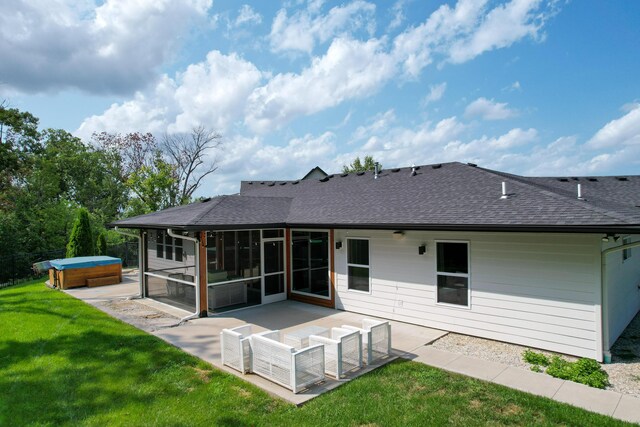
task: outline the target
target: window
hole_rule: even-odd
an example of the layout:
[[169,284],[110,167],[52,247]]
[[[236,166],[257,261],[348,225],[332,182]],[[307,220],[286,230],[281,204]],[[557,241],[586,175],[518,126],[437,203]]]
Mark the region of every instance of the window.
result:
[[[630,258],[632,254],[632,248],[628,248],[630,249],[623,249],[622,254],[622,258],[623,262]],[[626,237],[622,239],[622,245],[631,243],[631,239],[630,237]]]
[[175,239],[168,235],[165,231],[160,230],[157,232],[156,249],[156,258],[163,258],[169,260],[174,260],[179,262],[183,261],[182,239]]
[[215,283],[242,279],[259,277],[261,275],[260,270],[261,254],[260,256],[260,230],[243,230],[240,231],[209,232],[207,239],[207,261],[208,283]]
[[369,254],[369,239],[359,239],[349,238],[347,241],[347,259],[348,289],[366,292],[370,292],[370,277]]
[[468,244],[456,242],[437,242],[437,303],[443,303],[464,306],[468,306],[469,290]]

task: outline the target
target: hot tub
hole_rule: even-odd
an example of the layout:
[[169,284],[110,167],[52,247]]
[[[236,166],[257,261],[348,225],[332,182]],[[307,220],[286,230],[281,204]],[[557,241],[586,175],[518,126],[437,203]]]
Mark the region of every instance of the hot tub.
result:
[[122,263],[121,259],[107,256],[88,256],[53,260],[49,261],[51,267],[49,270],[50,284],[62,289],[66,289],[85,286],[99,286],[120,283],[122,279]]

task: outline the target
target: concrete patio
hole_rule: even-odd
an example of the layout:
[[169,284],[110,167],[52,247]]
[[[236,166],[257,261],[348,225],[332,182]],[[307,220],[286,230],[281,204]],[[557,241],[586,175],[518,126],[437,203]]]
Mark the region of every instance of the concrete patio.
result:
[[130,298],[135,298],[139,292],[137,276],[125,274],[123,284],[94,288],[75,288],[65,292],[90,304],[111,315],[148,332],[219,368],[256,385],[273,395],[298,405],[395,359],[400,357],[552,399],[630,422],[640,423],[640,399],[612,391],[597,389],[525,370],[433,348],[428,344],[445,335],[445,331],[391,321],[393,356],[369,367],[360,370],[341,380],[335,380],[330,377],[324,382],[298,394],[292,392],[256,375],[243,375],[236,371],[221,365],[219,334],[222,329],[238,326],[248,323],[253,324],[256,332],[277,329],[287,332],[311,325],[316,325],[328,328],[340,326],[344,324],[358,325],[365,316],[359,314],[329,309],[292,301],[285,301],[231,312],[181,323],[179,319],[191,313],[148,299],[135,299],[137,310],[120,310],[114,307]]
[[109,314],[148,332],[189,353],[210,363],[218,368],[233,374],[256,385],[271,394],[295,404],[301,404],[319,395],[393,360],[398,357],[412,358],[416,356],[414,351],[443,336],[446,332],[429,328],[391,321],[393,356],[356,371],[339,381],[328,376],[323,383],[296,394],[287,389],[254,374],[243,375],[221,364],[220,345],[219,335],[222,329],[238,326],[248,323],[254,325],[254,332],[279,329],[284,333],[312,325],[318,325],[326,328],[337,327],[347,324],[358,326],[363,318],[368,316],[325,308],[292,301],[285,301],[221,314],[206,318],[195,319],[181,323],[179,319],[191,313],[148,299],[134,301],[141,306],[166,313],[166,316],[149,316],[149,311],[139,310],[143,315],[137,315],[130,310],[124,312],[113,308],[112,302],[129,298],[135,298],[138,294],[137,276],[125,276],[123,284],[94,288],[74,288],[65,292],[94,306]]

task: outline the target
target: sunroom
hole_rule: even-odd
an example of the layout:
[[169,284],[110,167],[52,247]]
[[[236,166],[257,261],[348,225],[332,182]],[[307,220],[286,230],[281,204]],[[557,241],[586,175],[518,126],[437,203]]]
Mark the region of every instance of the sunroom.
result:
[[[207,312],[211,314],[285,300],[288,294],[291,298],[330,306],[332,294],[330,272],[330,232],[326,230],[305,230],[273,228],[265,229],[204,231],[184,233],[169,229],[147,229],[142,232],[145,256],[143,276],[144,296],[193,313]],[[198,270],[203,272],[198,280]],[[206,279],[206,288],[201,285]],[[200,295],[204,289],[205,295]]]

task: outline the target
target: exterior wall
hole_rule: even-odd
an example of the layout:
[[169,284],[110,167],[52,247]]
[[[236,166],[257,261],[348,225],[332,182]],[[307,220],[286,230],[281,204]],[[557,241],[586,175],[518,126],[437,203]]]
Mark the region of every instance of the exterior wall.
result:
[[[631,257],[623,261],[622,251],[613,252],[607,256],[606,265],[609,326],[609,342],[607,348],[613,345],[617,339],[640,309],[640,247],[630,249]],[[622,238],[620,240],[603,245],[603,249],[622,245]],[[636,242],[640,240],[640,235],[630,236],[630,242]]]
[[[163,258],[157,258],[156,254],[157,234],[157,230],[147,230],[147,256],[148,262],[147,271],[162,270],[169,269],[168,273],[181,273],[195,277],[195,246],[193,242],[183,240],[183,261],[168,260]],[[193,233],[189,233],[189,237],[194,237]]]
[[[336,292],[336,308],[471,335],[602,360],[600,294],[600,235],[511,233],[430,232],[408,231],[402,240],[393,239],[391,231],[335,230],[335,240],[344,242],[341,250],[335,250]],[[470,293],[469,307],[453,307],[436,303],[436,240],[456,240],[469,242]],[[346,237],[370,237],[370,293],[347,290],[346,261]],[[427,244],[427,253],[419,256],[418,247],[422,244]]]

